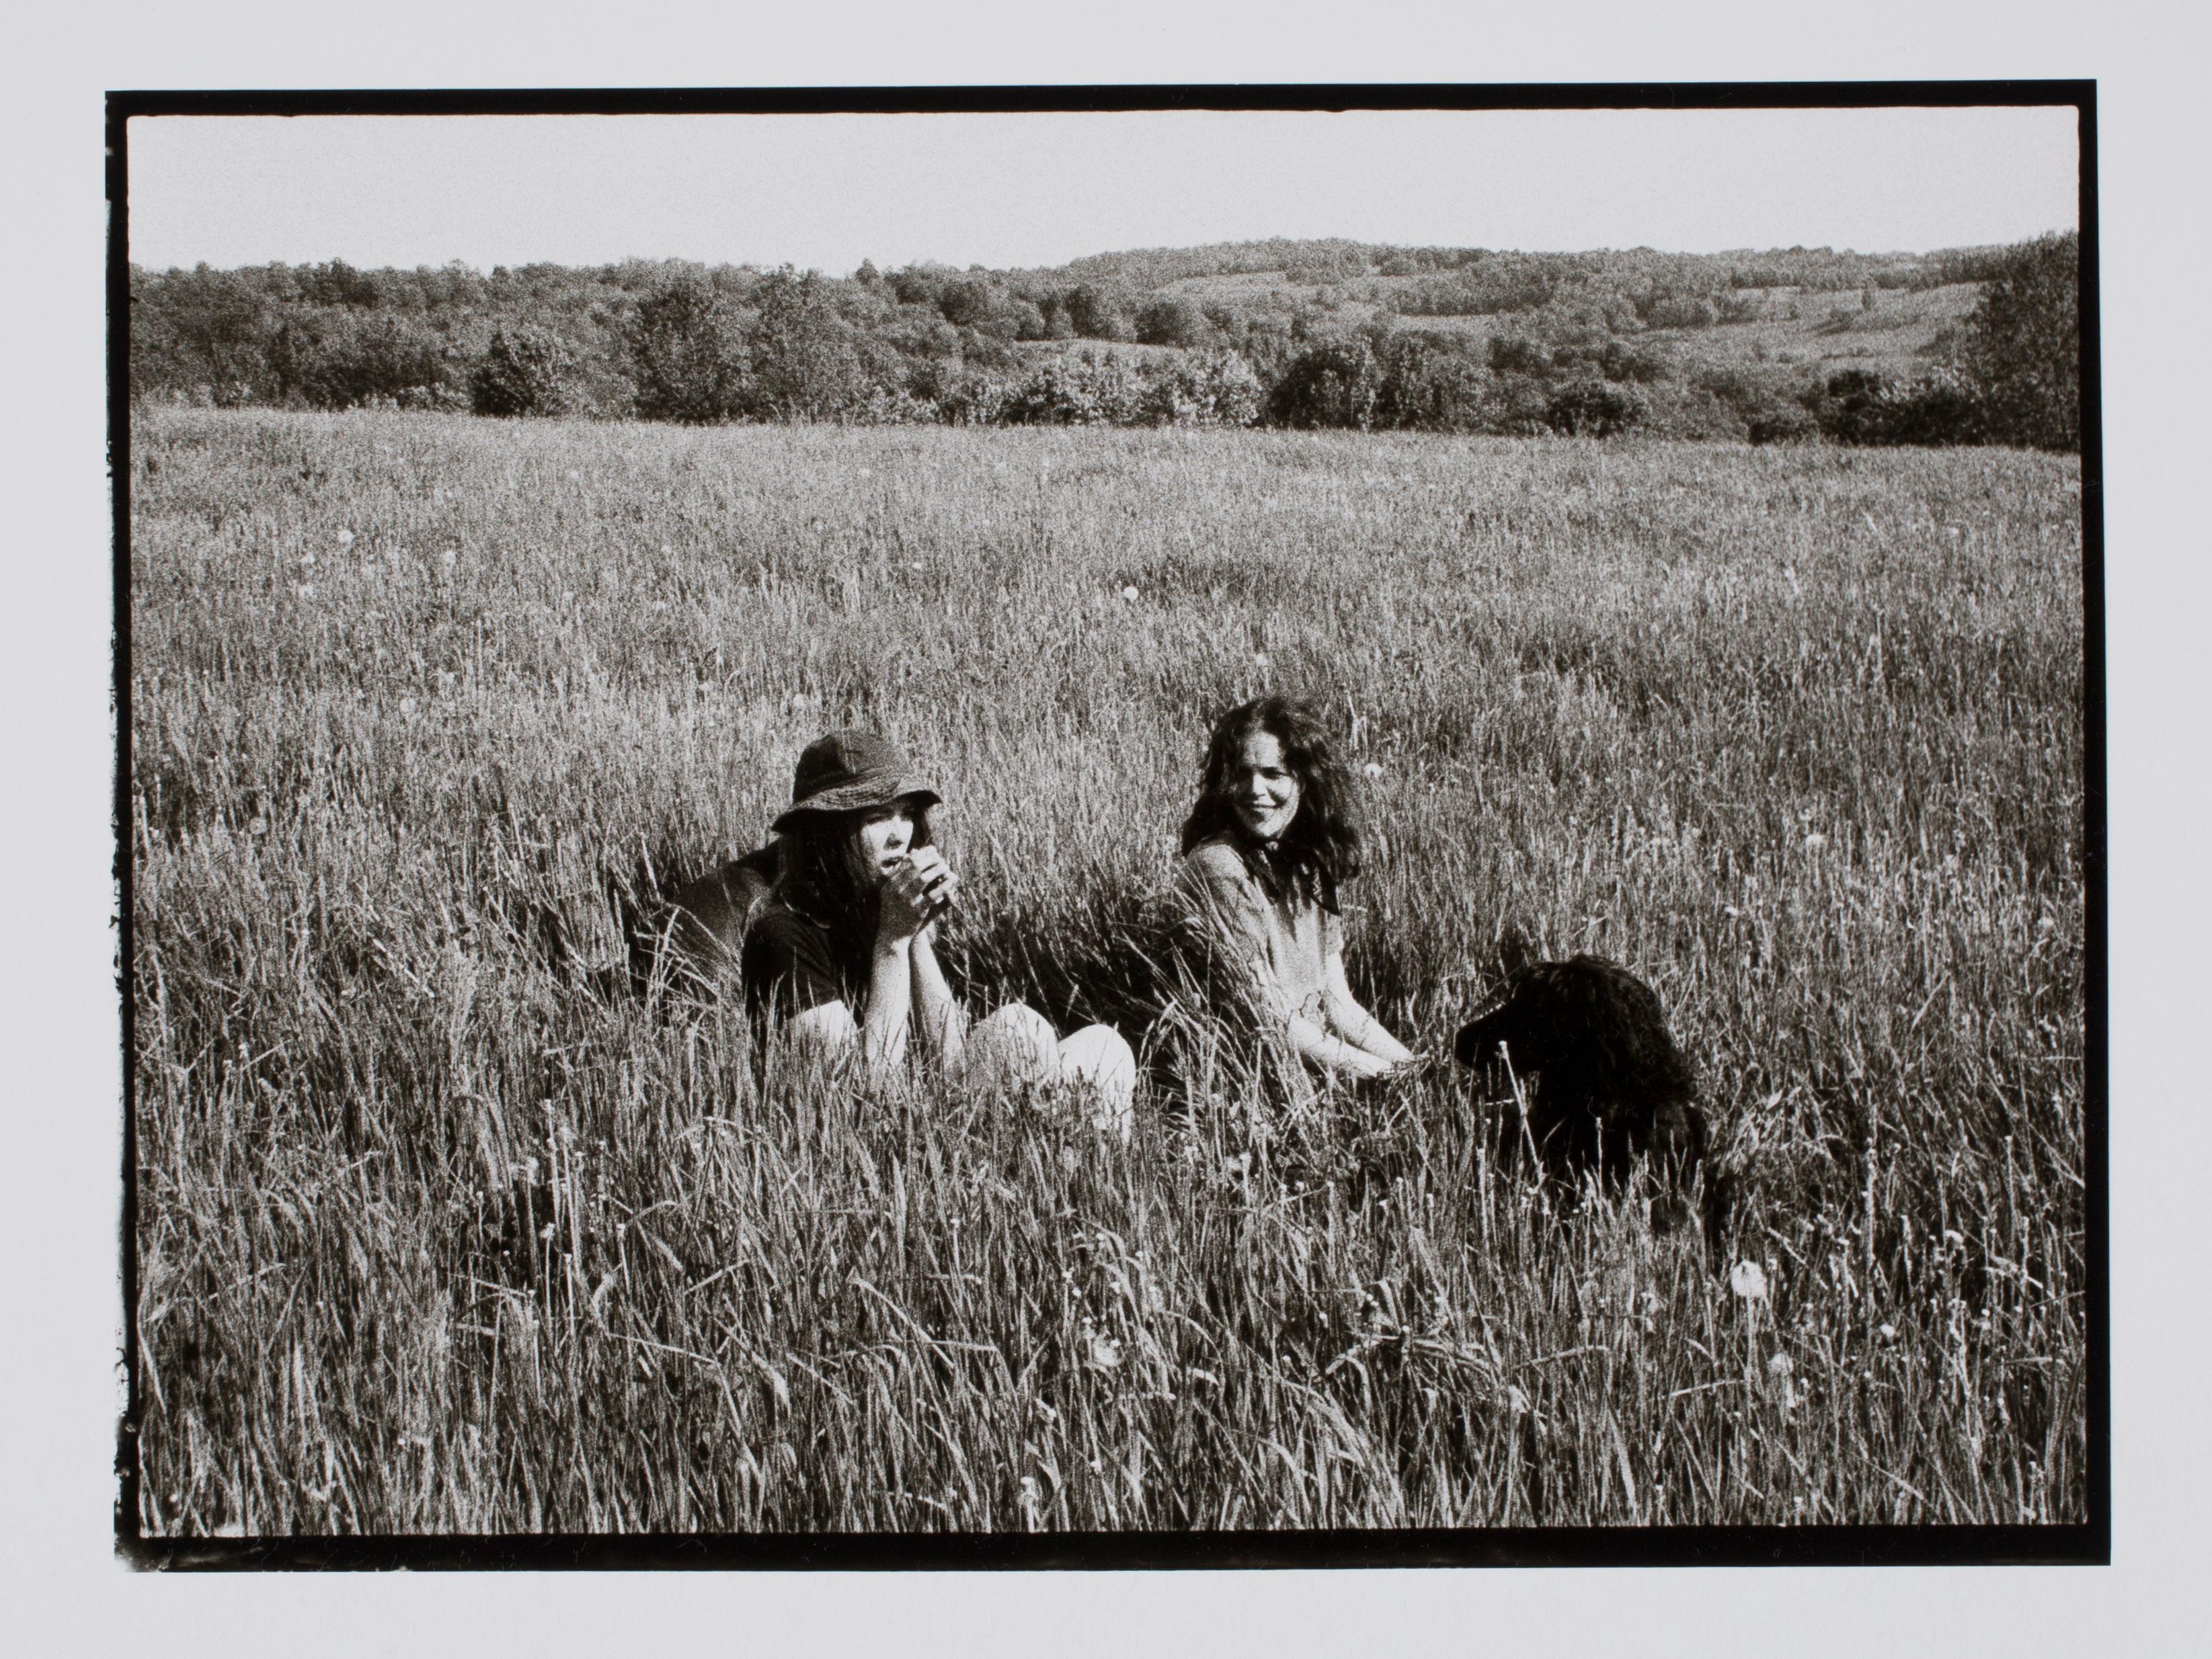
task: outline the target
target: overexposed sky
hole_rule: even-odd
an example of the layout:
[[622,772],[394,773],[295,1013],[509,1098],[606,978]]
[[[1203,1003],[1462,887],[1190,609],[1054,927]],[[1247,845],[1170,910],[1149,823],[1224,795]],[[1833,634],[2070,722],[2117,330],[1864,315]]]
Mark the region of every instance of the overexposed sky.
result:
[[1866,110],[1033,113],[921,115],[159,117],[130,122],[131,258],[149,267],[345,259],[360,265],[599,264],[633,256],[799,265],[845,273],[867,258],[887,268],[920,259],[998,267],[1054,264],[1091,252],[1273,237],[1343,236],[1378,243],[1547,250],[1641,246],[1686,252],[1823,245],[1872,252],[2011,241],[2075,223],[2076,118],[2071,107]]

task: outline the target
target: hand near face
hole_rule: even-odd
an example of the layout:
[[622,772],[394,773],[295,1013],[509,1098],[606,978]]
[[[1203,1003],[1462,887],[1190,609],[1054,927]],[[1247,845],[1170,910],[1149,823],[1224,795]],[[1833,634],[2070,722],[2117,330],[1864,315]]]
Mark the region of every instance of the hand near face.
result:
[[910,939],[933,921],[953,900],[959,883],[933,848],[917,848],[888,874],[881,892],[878,931],[880,939],[893,941]]
[[925,926],[931,926],[954,906],[959,890],[959,882],[934,846],[915,848],[910,855],[908,867],[916,873],[929,904]]

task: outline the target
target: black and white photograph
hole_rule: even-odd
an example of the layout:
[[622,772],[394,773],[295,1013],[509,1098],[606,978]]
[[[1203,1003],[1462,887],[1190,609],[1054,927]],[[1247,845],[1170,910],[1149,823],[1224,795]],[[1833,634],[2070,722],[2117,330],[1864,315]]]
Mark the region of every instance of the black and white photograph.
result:
[[438,1560],[547,1563],[683,1539],[728,1565],[2104,1559],[2101,860],[2094,97],[2087,82],[1647,91],[1237,88],[327,98],[131,94],[110,104],[125,1030],[127,1376],[117,1526],[147,1563]]

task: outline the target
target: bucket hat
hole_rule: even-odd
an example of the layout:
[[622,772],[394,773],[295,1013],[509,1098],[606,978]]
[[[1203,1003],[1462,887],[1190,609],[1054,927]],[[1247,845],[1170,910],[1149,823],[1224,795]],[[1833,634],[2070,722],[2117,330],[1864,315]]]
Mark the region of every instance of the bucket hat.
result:
[[938,803],[941,797],[914,771],[905,753],[893,741],[872,732],[848,729],[830,733],[806,746],[795,767],[792,804],[771,825],[775,832],[783,833],[810,814],[843,813],[882,806],[907,799],[926,806]]

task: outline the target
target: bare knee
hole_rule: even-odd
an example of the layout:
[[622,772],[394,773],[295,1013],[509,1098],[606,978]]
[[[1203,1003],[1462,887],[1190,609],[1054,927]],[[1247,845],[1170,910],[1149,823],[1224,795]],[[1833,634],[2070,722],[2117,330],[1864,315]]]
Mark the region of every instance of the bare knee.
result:
[[981,1086],[1015,1087],[1054,1081],[1060,1073],[1059,1046],[1053,1028],[1043,1017],[1019,1002],[1002,1007],[980,1023],[968,1034],[962,1071],[965,1080]]
[[1132,1131],[1137,1069],[1133,1053],[1118,1031],[1103,1024],[1092,1024],[1074,1033],[1058,1046],[1061,1079],[1087,1097],[1088,1110],[1094,1127],[1127,1140]]

